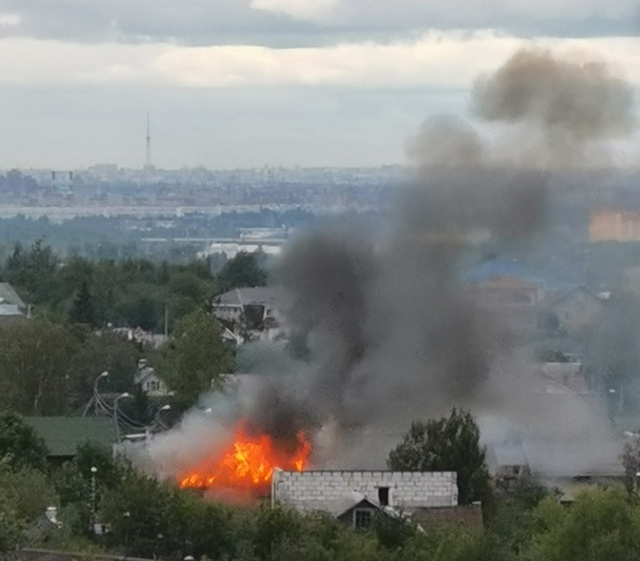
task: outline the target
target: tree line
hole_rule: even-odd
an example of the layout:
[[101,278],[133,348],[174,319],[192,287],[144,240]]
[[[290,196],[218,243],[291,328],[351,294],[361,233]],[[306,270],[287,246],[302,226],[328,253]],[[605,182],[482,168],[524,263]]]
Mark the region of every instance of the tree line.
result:
[[[212,274],[205,262],[196,261],[187,265],[158,264],[143,260],[105,261],[94,262],[79,258],[61,262],[51,249],[38,242],[26,251],[18,245],[1,270],[2,280],[10,283],[33,308],[31,320],[6,322],[0,325],[0,408],[7,408],[25,415],[76,415],[92,396],[95,379],[103,371],[110,372],[101,389],[109,393],[133,392],[135,400],[123,402],[122,406],[129,416],[142,423],[153,414],[153,405],[134,384],[139,359],[146,358],[175,393],[172,407],[177,413],[195,404],[198,398],[222,374],[235,371],[234,352],[222,339],[222,328],[210,312],[210,307],[217,294],[236,287],[265,285],[268,273],[260,266],[260,255],[243,253],[228,261],[218,274]],[[143,344],[112,327],[139,327],[156,331],[164,329],[165,309],[170,317],[168,328],[173,337],[161,348]]]
[[31,305],[38,316],[47,318],[57,323],[83,324],[93,327],[108,325],[136,327],[155,332],[163,332],[166,326],[169,330],[184,316],[214,299],[216,295],[239,286],[264,286],[267,281],[267,273],[263,267],[267,257],[262,254],[241,252],[235,257],[225,262],[219,272],[214,273],[210,261],[196,260],[183,264],[160,262],[137,258],[92,260],[82,257],[73,257],[63,260],[48,246],[37,240],[28,249],[17,244],[0,271],[0,278],[13,286],[26,303]]

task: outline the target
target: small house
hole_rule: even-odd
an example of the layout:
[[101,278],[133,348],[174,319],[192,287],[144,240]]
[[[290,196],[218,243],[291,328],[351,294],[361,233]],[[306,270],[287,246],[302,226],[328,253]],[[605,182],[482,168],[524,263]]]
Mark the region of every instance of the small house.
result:
[[557,319],[557,326],[559,330],[570,335],[577,334],[589,326],[595,321],[605,305],[602,299],[591,293],[585,287],[577,287],[551,298],[546,306],[554,315]]
[[146,359],[140,359],[138,362],[138,370],[134,378],[134,383],[139,386],[144,393],[151,397],[163,397],[168,395],[169,391],[166,384],[153,368],[149,366]]

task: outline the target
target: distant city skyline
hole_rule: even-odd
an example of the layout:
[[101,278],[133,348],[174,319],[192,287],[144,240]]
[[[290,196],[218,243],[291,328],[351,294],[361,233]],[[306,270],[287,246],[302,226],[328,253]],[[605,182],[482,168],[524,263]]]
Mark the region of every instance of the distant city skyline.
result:
[[[146,163],[147,112],[151,119],[151,156],[153,165],[167,169],[202,166],[213,170],[269,166],[302,167],[370,167],[405,163],[405,145],[427,117],[445,113],[472,120],[467,108],[469,91],[477,75],[494,70],[521,46],[536,45],[581,57],[597,57],[613,65],[638,92],[640,88],[640,12],[636,0],[518,0],[478,4],[475,0],[400,0],[390,3],[373,0],[144,0],[126,4],[117,0],[52,2],[48,0],[0,0],[0,168],[80,169],[98,163],[114,163],[124,168],[141,169]],[[640,135],[615,147],[614,159],[628,165],[640,163]]]

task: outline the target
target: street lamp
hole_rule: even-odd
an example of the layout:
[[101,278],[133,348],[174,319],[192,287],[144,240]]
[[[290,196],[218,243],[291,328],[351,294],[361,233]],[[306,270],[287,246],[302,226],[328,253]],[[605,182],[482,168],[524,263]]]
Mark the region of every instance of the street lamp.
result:
[[128,392],[124,392],[115,398],[114,403],[114,419],[116,430],[117,442],[120,442],[120,433],[118,421],[118,403],[120,399],[125,398],[132,397]]
[[96,502],[97,502],[96,491],[96,474],[98,470],[95,466],[90,467],[91,475],[91,498],[90,496],[91,504],[90,531],[93,532],[95,531],[95,524],[97,507]]
[[94,410],[96,410],[99,404],[98,397],[98,388],[100,380],[110,375],[107,371],[103,371],[94,381],[93,388],[93,393],[91,398],[88,402],[83,411],[82,416],[85,417],[93,404]]
[[108,371],[103,371],[95,380],[93,390],[94,394],[98,394],[98,389],[99,381],[104,378],[108,377],[109,375]]

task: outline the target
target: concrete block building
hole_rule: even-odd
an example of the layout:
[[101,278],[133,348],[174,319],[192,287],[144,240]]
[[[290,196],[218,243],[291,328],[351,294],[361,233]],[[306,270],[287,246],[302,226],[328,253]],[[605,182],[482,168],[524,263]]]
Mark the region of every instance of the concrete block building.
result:
[[278,502],[289,505],[300,511],[325,511],[342,520],[357,527],[365,526],[377,511],[397,516],[399,512],[410,513],[428,508],[453,507],[458,504],[457,476],[455,472],[404,472],[382,471],[346,471],[314,470],[301,472],[277,470],[274,474],[272,485],[273,499]]

